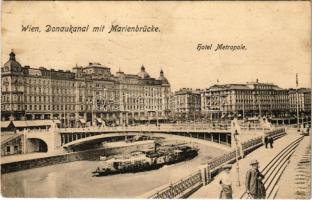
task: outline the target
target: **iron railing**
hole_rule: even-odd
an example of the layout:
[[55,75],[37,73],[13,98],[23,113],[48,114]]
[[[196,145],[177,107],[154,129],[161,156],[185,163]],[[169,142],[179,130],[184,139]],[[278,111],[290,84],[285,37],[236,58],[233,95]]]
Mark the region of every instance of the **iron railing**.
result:
[[200,170],[182,179],[175,183],[171,184],[167,187],[157,192],[148,198],[159,199],[166,199],[177,198],[181,198],[185,195],[193,188],[195,189],[196,188],[201,186],[202,184],[202,178]]

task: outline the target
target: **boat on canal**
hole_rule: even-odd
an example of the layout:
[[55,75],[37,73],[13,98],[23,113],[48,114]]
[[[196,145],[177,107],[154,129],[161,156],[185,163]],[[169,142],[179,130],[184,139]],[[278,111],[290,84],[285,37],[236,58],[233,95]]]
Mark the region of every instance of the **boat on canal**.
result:
[[154,150],[144,151],[136,151],[126,155],[118,155],[111,158],[107,158],[101,157],[101,165],[96,170],[92,172],[94,176],[103,176],[124,173],[132,173],[158,169],[165,165],[173,164],[194,158],[198,155],[198,148],[193,147],[185,145],[173,145],[167,146],[162,148],[156,149],[156,145]]

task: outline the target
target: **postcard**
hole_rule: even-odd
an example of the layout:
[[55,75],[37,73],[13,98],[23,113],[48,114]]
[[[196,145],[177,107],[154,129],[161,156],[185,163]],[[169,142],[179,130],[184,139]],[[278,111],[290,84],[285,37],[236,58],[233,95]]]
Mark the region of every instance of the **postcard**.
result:
[[180,198],[225,199],[311,199],[310,181],[311,84],[311,4],[307,1],[95,1],[2,1],[1,68],[1,193],[2,197],[43,198],[139,198],[176,199]]

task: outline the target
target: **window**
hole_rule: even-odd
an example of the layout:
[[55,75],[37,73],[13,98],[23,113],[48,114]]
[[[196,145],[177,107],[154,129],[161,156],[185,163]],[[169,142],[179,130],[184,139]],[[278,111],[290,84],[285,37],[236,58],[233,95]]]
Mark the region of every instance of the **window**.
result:
[[7,146],[6,151],[9,152],[10,152],[11,149],[10,146]]

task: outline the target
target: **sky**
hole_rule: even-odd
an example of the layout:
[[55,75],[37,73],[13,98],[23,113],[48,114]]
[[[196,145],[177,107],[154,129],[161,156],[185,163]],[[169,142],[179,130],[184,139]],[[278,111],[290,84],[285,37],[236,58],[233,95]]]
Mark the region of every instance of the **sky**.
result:
[[[91,62],[98,62],[105,66],[110,67],[113,74],[119,70],[132,74],[138,74],[142,63],[152,77],[159,77],[159,72],[162,68],[174,91],[184,87],[193,88],[207,88],[219,81],[220,84],[233,83],[242,83],[256,81],[274,83],[284,88],[295,87],[295,76],[299,73],[299,87],[310,87],[311,81],[311,69],[310,26],[311,22],[310,3],[301,1],[297,2],[151,2],[76,2],[72,1],[62,2],[32,2],[4,1],[2,5],[2,46],[1,65],[8,60],[12,48],[16,54],[16,59],[23,65],[69,70],[76,65],[84,66]],[[95,33],[90,31],[86,33],[46,33],[44,27],[49,24],[53,26],[96,26],[105,25],[105,32]],[[153,25],[159,27],[160,32],[152,33],[107,33],[113,24],[136,26]],[[245,45],[247,50],[239,51],[214,51],[217,44],[240,45]],[[20,31],[22,25],[40,26],[41,33]],[[213,50],[204,50],[200,51],[196,49],[198,44],[213,44]]]

